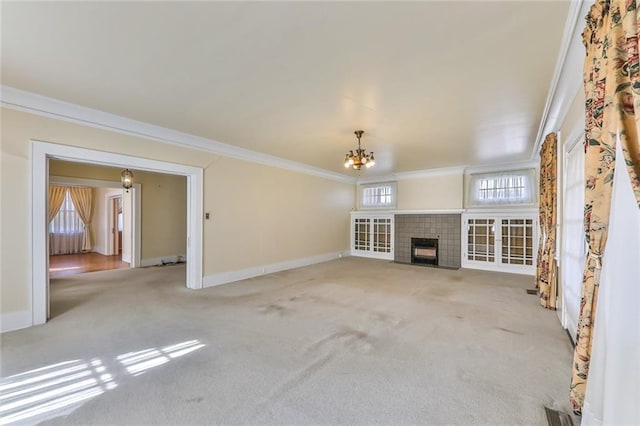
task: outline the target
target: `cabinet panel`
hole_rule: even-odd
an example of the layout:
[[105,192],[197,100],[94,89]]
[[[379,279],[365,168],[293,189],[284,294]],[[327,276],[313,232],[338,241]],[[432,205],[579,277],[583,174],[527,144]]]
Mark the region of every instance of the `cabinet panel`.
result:
[[536,219],[530,214],[505,213],[489,214],[473,214],[463,215],[463,223],[466,228],[463,233],[463,249],[467,252],[463,253],[462,261],[463,267],[529,274],[535,274],[536,238]]
[[381,253],[391,253],[391,218],[373,218],[373,251]]
[[393,259],[393,235],[394,231],[393,224],[393,215],[360,215],[352,217],[352,224],[351,241],[352,255],[359,256]]
[[529,219],[502,219],[502,247],[501,260],[504,264],[527,265],[533,265],[533,220]]
[[472,261],[495,262],[495,219],[468,219],[468,229],[467,233],[468,237],[467,246],[467,259]]
[[371,220],[367,218],[355,218],[354,235],[354,250],[362,250],[366,251],[370,250],[370,242],[371,224]]

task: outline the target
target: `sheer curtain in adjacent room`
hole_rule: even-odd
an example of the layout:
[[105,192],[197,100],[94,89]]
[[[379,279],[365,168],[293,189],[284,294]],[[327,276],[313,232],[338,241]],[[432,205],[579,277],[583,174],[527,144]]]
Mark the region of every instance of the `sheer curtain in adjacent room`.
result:
[[82,251],[91,251],[91,225],[93,213],[92,205],[93,203],[93,189],[88,187],[69,187],[68,191],[75,210],[84,225],[83,234]]
[[80,253],[82,251],[84,235],[84,223],[77,213],[68,190],[66,190],[59,210],[50,223],[49,230],[49,242],[51,255]]

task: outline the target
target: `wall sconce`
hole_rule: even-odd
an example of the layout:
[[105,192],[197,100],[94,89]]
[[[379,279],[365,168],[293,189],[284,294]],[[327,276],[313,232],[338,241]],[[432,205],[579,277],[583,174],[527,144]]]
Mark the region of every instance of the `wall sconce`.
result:
[[121,174],[121,179],[122,187],[128,191],[133,185],[133,183],[134,177],[132,172],[128,169],[124,169]]

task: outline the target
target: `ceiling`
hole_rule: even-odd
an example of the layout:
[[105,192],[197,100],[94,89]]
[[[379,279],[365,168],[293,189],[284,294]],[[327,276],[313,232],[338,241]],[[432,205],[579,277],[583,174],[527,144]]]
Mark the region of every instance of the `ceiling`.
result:
[[569,1],[315,2],[103,2],[2,2],[2,84],[50,97],[337,172],[350,174],[342,165],[345,152],[355,147],[354,129],[366,130],[361,142],[368,151],[375,151],[377,165],[361,174],[376,175],[453,166],[490,164],[530,159],[547,98],[569,8]]

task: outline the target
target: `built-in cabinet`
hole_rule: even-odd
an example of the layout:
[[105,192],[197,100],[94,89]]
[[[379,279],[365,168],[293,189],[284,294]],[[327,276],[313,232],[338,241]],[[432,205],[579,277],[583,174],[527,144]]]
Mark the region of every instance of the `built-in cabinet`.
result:
[[537,250],[537,225],[536,214],[532,212],[522,213],[512,212],[506,213],[465,213],[462,217],[462,267],[483,269],[535,275],[535,269]]
[[377,214],[354,212],[351,216],[351,255],[393,260],[394,214]]

